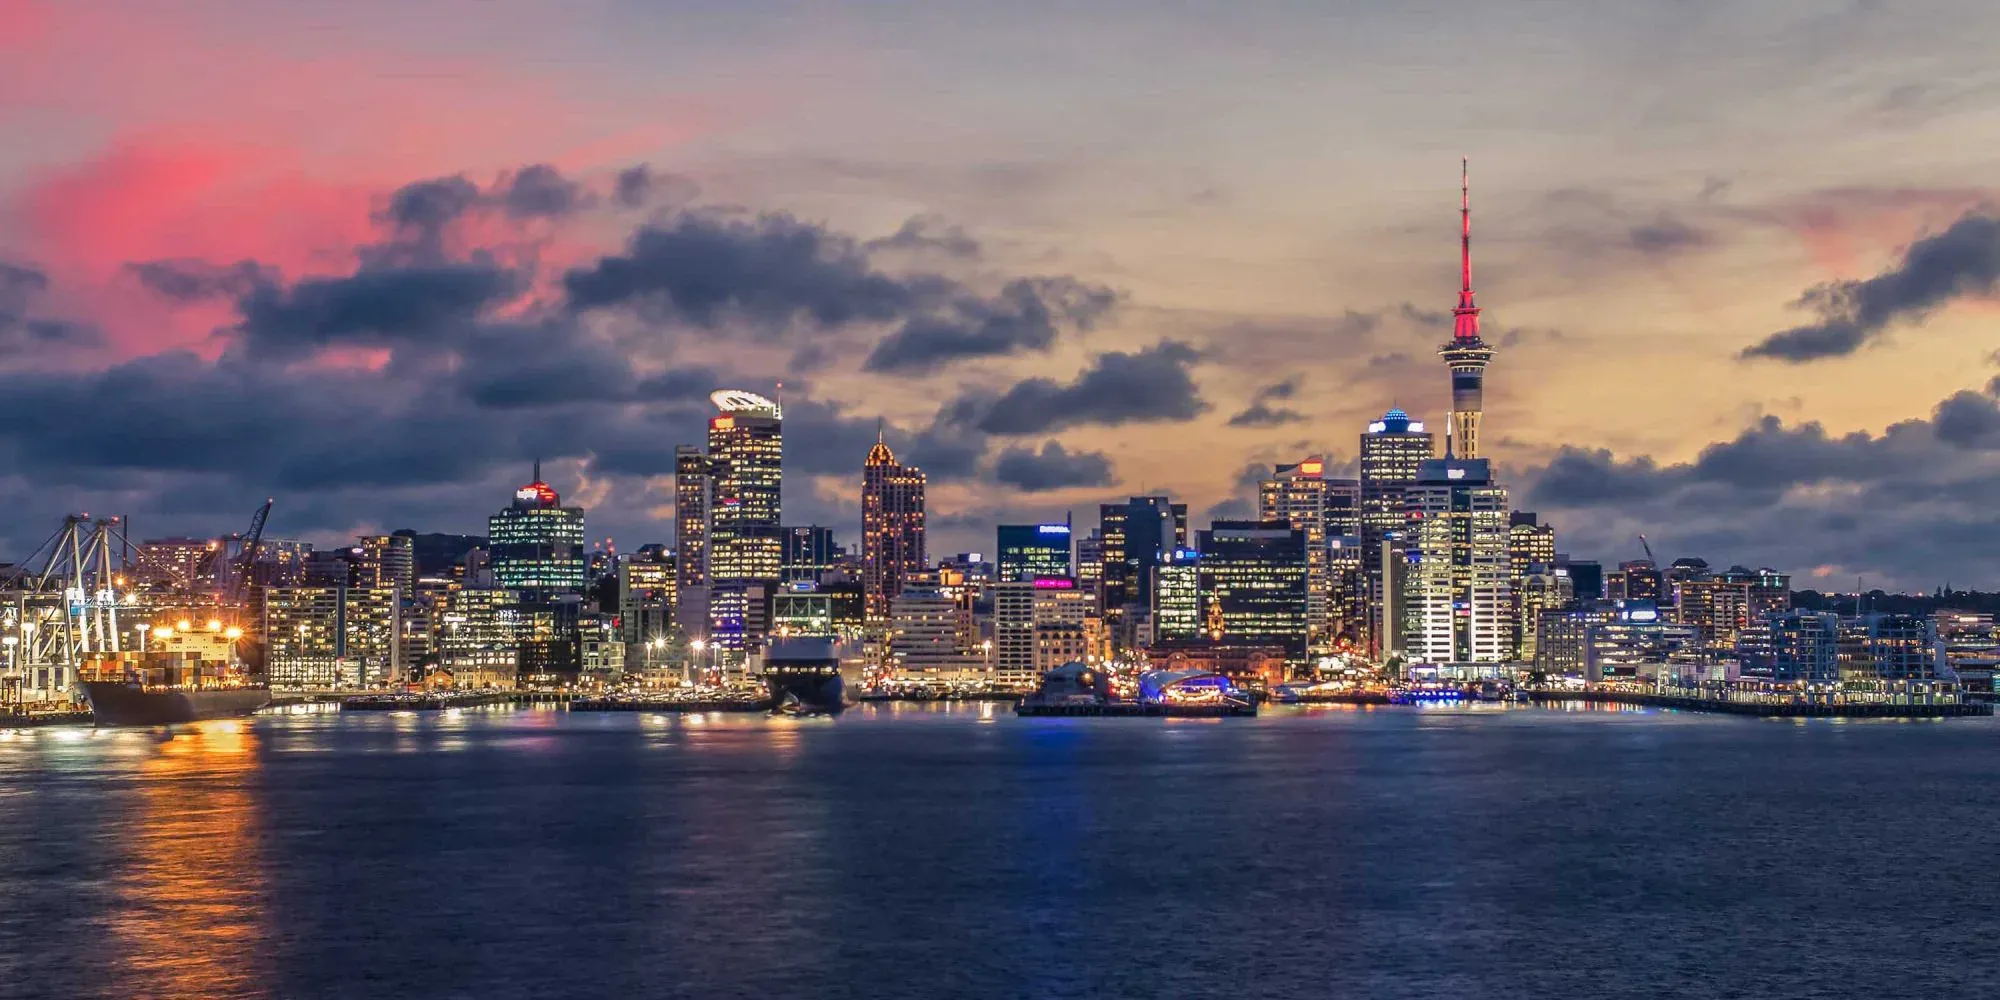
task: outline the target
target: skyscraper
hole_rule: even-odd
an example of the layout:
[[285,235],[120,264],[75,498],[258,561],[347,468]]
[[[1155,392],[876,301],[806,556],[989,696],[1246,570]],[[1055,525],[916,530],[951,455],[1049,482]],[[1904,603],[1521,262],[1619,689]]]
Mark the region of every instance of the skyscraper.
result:
[[925,570],[925,474],[918,468],[901,466],[880,436],[865,459],[862,501],[863,530],[862,543],[863,580],[866,616],[871,625],[883,625],[889,621],[893,601],[909,579]]
[[1306,532],[1285,521],[1217,521],[1199,535],[1198,580],[1204,621],[1220,625],[1208,637],[1217,644],[1283,647],[1288,659],[1303,660],[1308,648],[1307,588],[1308,572]]
[[675,497],[676,590],[683,591],[704,586],[708,583],[708,536],[709,504],[711,492],[709,460],[698,445],[676,446]]
[[1400,648],[1400,634],[1388,623],[1384,612],[1402,598],[1385,584],[1383,547],[1386,536],[1404,529],[1406,518],[1405,494],[1416,478],[1419,465],[1435,456],[1433,435],[1400,408],[1392,408],[1380,419],[1369,424],[1359,439],[1362,561],[1366,571],[1370,610],[1368,637],[1370,647],[1386,658],[1393,647]]
[[1438,355],[1446,361],[1452,375],[1451,448],[1459,459],[1477,459],[1481,457],[1479,432],[1483,406],[1483,373],[1494,352],[1479,336],[1479,309],[1475,303],[1471,272],[1469,194],[1469,163],[1462,161],[1462,242],[1461,267],[1462,285],[1458,303],[1453,310],[1454,324],[1452,340],[1439,348]]
[[1500,663],[1513,653],[1508,496],[1505,487],[1492,482],[1487,460],[1448,458],[1423,462],[1415,484],[1408,491],[1412,561],[1407,586],[1406,653],[1413,662],[1432,664]]
[[781,581],[787,583],[801,581],[819,582],[833,569],[842,554],[841,548],[834,542],[832,529],[821,526],[792,526],[784,529],[782,540]]
[[1328,538],[1343,535],[1342,527],[1354,517],[1353,491],[1332,488],[1338,481],[1324,478],[1324,461],[1316,456],[1295,464],[1277,466],[1272,477],[1260,482],[1260,518],[1267,522],[1284,522],[1303,532],[1307,565],[1307,616],[1310,647],[1322,650],[1338,626],[1330,610],[1333,604],[1330,583]]
[[489,534],[493,575],[499,587],[551,593],[581,592],[585,586],[584,513],[580,507],[562,507],[558,493],[541,478],[539,460],[534,466],[534,481],[518,489],[510,506],[489,517]]
[[720,413],[709,421],[708,457],[712,479],[708,520],[708,582],[775,581],[781,576],[782,436],[782,409],[775,401],[743,390],[719,390],[710,396]]
[[996,579],[1000,581],[1030,580],[1040,577],[1056,577],[1073,578],[1076,574],[1072,557],[1071,528],[1070,524],[1057,522],[1025,525],[998,524],[996,532]]
[[1187,505],[1171,502],[1167,496],[1132,496],[1126,503],[1100,505],[1100,531],[1103,541],[1103,605],[1107,615],[1119,614],[1126,605],[1145,609],[1151,604],[1154,570],[1164,553],[1187,547]]

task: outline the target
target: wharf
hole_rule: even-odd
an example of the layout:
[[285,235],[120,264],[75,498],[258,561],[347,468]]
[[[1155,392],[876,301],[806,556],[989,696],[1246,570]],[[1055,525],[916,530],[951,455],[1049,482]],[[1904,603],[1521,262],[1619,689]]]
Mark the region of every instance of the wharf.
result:
[[571,696],[561,693],[521,691],[403,694],[368,694],[343,697],[338,700],[341,711],[435,711],[455,708],[556,703],[569,700]]
[[1579,692],[1530,691],[1529,698],[1536,703],[1565,702],[1591,702],[1663,708],[1682,711],[1740,715],[1769,718],[1832,718],[1927,719],[1993,716],[1994,704],[1978,702],[1910,703],[1869,702],[1741,701],[1654,693],[1600,690]]
[[908,702],[912,703],[955,702],[1018,701],[1022,696],[1021,692],[1007,691],[986,691],[963,693],[931,694],[908,692],[897,693],[865,691],[855,696],[856,700],[862,702]]
[[769,697],[759,698],[702,699],[646,698],[577,698],[570,702],[569,711],[576,712],[751,712],[770,711],[775,704]]
[[84,725],[93,723],[93,714],[88,710],[73,711],[42,712],[28,713],[0,713],[0,729],[23,728],[62,725]]
[[1198,718],[1254,717],[1258,710],[1254,703],[1189,704],[1170,704],[1139,702],[1060,703],[1036,704],[1025,700],[1014,706],[1019,717],[1143,717]]
[[1328,692],[1324,693],[1304,692],[1285,698],[1271,698],[1273,704],[1320,705],[1352,705],[1367,706],[1392,704],[1391,696],[1386,692]]

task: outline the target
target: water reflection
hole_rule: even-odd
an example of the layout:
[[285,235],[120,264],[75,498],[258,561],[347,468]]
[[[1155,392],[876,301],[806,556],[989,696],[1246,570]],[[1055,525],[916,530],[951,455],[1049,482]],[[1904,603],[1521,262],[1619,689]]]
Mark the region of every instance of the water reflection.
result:
[[114,941],[108,954],[125,967],[129,996],[206,997],[259,995],[256,983],[267,980],[259,963],[265,937],[264,865],[259,853],[259,823],[248,781],[258,766],[256,732],[248,722],[229,721],[176,730],[141,763],[134,822],[125,827],[121,867],[112,875],[118,907],[108,921]]

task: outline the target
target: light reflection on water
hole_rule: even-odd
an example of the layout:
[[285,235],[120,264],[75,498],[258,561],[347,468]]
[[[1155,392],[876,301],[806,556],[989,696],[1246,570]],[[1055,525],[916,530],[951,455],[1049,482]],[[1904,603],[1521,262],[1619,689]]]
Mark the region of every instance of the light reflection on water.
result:
[[112,884],[119,903],[108,924],[113,940],[103,950],[104,959],[123,964],[130,996],[215,997],[252,994],[263,975],[260,945],[267,935],[262,897],[266,868],[260,855],[257,809],[245,778],[258,767],[256,726],[247,721],[224,721],[183,728],[161,742],[139,761],[136,783],[140,799],[134,817],[121,828],[121,859]]

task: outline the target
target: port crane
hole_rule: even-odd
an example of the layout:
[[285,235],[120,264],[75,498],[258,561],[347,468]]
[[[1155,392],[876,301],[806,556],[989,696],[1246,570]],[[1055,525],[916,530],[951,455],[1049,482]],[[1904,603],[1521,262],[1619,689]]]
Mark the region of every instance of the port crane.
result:
[[262,537],[268,517],[274,502],[274,498],[268,498],[253,516],[249,529],[244,536],[241,550],[231,564],[229,578],[221,594],[222,602],[227,607],[241,607],[248,594],[249,582],[260,551]]
[[121,606],[133,610],[127,584],[129,546],[123,517],[92,520],[88,514],[74,514],[0,583],[7,602],[0,609],[0,640],[5,642],[8,671],[17,675],[27,666],[51,665],[73,669],[92,657],[121,652],[126,643],[118,620]]

